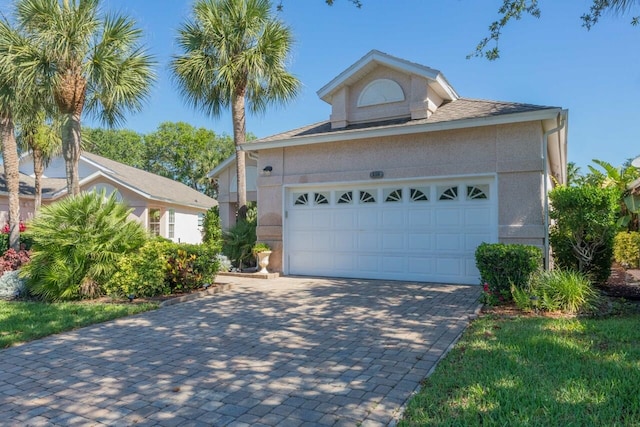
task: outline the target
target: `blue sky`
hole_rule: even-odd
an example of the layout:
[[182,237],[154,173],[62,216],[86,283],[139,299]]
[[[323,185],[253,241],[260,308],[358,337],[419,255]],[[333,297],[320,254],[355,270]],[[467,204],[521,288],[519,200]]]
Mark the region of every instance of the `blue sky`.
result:
[[[492,62],[479,58],[467,60],[466,56],[487,33],[487,26],[496,19],[501,0],[363,0],[363,7],[359,10],[346,0],[337,0],[332,8],[321,0],[284,0],[284,11],[278,14],[292,29],[296,41],[291,59],[290,69],[302,82],[302,90],[296,100],[286,106],[269,109],[264,115],[247,117],[247,131],[262,137],[329,118],[330,107],[316,96],[316,91],[373,48],[377,50],[440,70],[462,97],[466,97],[559,106],[569,110],[569,159],[585,169],[594,157],[617,165],[640,154],[640,28],[630,26],[630,16],[607,16],[590,32],[581,27],[580,15],[589,8],[591,0],[541,0],[542,18],[527,17],[510,25],[504,33],[500,44],[502,59]],[[158,81],[144,112],[130,116],[122,127],[145,133],[152,131],[163,121],[182,121],[212,129],[218,133],[233,133],[229,113],[213,119],[191,109],[181,98],[170,78],[167,65],[172,55],[178,53],[174,42],[177,28],[190,13],[191,1],[173,0],[103,0],[104,9],[118,10],[133,16],[145,33],[146,44],[158,62]]]

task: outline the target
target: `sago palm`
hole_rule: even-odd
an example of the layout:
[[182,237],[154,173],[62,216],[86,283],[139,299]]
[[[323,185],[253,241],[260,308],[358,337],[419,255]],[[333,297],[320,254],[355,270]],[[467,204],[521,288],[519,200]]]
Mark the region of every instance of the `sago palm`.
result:
[[292,43],[291,30],[271,13],[271,3],[267,0],[196,0],[193,9],[193,18],[179,28],[177,42],[182,54],[173,57],[171,68],[182,95],[192,106],[208,115],[218,117],[224,109],[231,107],[236,155],[239,218],[244,218],[246,213],[245,153],[238,148],[246,139],[246,103],[252,112],[263,112],[269,104],[286,102],[295,96],[299,87],[299,81],[285,69]]
[[62,118],[62,141],[69,194],[77,194],[79,190],[78,165],[81,147],[81,119],[85,108],[99,117],[105,123],[111,125],[123,120],[126,112],[140,110],[154,79],[152,68],[153,60],[140,45],[141,32],[132,19],[120,14],[104,15],[99,12],[100,0],[16,0],[16,20],[42,52],[42,61],[22,63],[21,71],[30,80],[42,78],[50,89],[53,99]]
[[22,268],[22,274],[27,280],[27,286],[31,293],[47,300],[66,300],[101,294],[101,288],[113,274],[120,256],[140,248],[146,240],[146,230],[138,223],[128,219],[131,211],[117,201],[114,194],[107,198],[104,193],[87,192],[66,198],[51,205],[43,207],[38,215],[31,222],[25,234],[33,240],[31,261]]

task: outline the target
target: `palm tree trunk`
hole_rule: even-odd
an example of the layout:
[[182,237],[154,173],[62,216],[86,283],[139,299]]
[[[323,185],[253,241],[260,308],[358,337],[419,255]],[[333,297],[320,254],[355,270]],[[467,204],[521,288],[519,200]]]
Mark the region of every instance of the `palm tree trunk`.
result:
[[35,180],[35,196],[34,209],[36,213],[37,213],[41,205],[42,190],[41,179],[43,175],[44,171],[44,161],[43,154],[42,150],[34,148],[32,151]]
[[245,141],[246,136],[245,109],[245,100],[244,89],[235,96],[233,101],[232,108],[233,134],[236,151],[237,194],[238,214],[238,219],[242,220],[246,219],[247,207],[245,161],[245,154],[240,147]]
[[19,165],[16,138],[15,140],[14,126],[11,114],[4,111],[0,116],[0,137],[2,144],[2,149],[5,178],[9,195],[9,225],[10,229],[9,240],[9,247],[16,250],[20,249],[20,236],[19,225],[20,217],[19,194]]
[[62,127],[62,146],[63,156],[65,160],[65,164],[67,184],[67,190],[69,195],[75,195],[80,192],[79,181],[78,165],[81,147],[81,135],[80,114],[70,113],[64,115],[64,121]]

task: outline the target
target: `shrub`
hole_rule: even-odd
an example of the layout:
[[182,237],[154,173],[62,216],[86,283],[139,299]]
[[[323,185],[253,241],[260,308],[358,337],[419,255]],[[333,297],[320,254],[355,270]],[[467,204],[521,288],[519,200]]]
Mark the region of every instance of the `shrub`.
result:
[[165,285],[169,288],[171,292],[182,292],[200,288],[207,284],[212,284],[219,269],[219,263],[216,256],[218,251],[207,245],[179,244],[172,243],[164,245],[164,252],[167,262],[167,267],[165,279]]
[[0,273],[10,271],[14,271],[20,269],[22,266],[30,261],[30,253],[24,250],[16,251],[13,249],[8,249],[0,258]]
[[[542,264],[542,251],[537,247],[518,244],[482,243],[475,251],[476,264],[481,276],[481,280],[485,285],[485,295],[510,300],[512,295],[510,291],[512,284],[521,289],[526,286],[532,273],[541,268]],[[497,302],[491,300],[487,303]]]
[[588,278],[583,274],[574,271],[557,269],[552,271],[541,271],[533,276],[527,288],[523,289],[512,287],[513,298],[517,306],[522,309],[540,309],[546,311],[555,311],[559,310],[570,313],[575,313],[592,308],[597,298],[597,294]]
[[550,242],[553,249],[553,257],[557,267],[583,272],[596,282],[605,283],[610,274],[613,252],[613,243],[616,226],[616,213],[618,209],[618,194],[616,190],[585,185],[580,187],[558,187],[550,192],[551,207],[550,216],[555,222],[551,228],[550,237]]
[[271,251],[271,247],[266,243],[262,242],[256,242],[252,248],[252,253],[255,255],[261,252],[264,252]]
[[240,220],[224,234],[223,252],[233,261],[238,268],[242,269],[243,265],[253,260],[252,249],[256,241],[256,224],[252,221],[244,221]]
[[202,240],[204,244],[211,245],[218,247],[222,244],[222,231],[220,221],[219,210],[219,206],[214,206],[208,210],[205,214],[203,221],[203,238]]
[[165,280],[166,273],[168,266],[164,251],[165,244],[157,240],[152,240],[147,242],[136,252],[123,255],[117,262],[117,270],[105,285],[104,289],[107,295],[114,297],[124,297],[132,294],[141,297],[147,297],[167,294],[171,291]]
[[50,301],[76,299],[98,295],[102,292],[101,288],[116,271],[117,263],[121,256],[139,248],[144,244],[147,235],[145,229],[138,223],[127,219],[131,211],[117,201],[113,194],[107,198],[104,192],[100,193],[90,192],[68,197],[51,205],[42,207],[41,211],[31,222],[25,234],[33,239],[31,261],[23,267],[21,271],[31,293]]
[[640,267],[640,232],[619,232],[614,239],[614,259],[619,263],[627,268],[631,267],[636,268]]
[[15,270],[10,271],[5,271],[0,278],[0,298],[6,299],[10,299],[17,298],[25,294],[26,294],[26,288],[23,280],[19,276],[19,271]]

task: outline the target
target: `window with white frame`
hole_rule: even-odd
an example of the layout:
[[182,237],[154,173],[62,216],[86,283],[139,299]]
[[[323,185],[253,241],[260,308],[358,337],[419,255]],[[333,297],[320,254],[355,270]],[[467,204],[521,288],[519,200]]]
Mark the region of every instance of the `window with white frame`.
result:
[[175,210],[173,209],[169,209],[168,212],[168,238],[170,238],[171,239],[175,237]]
[[160,236],[160,225],[161,213],[160,209],[152,208],[149,211],[148,224],[149,224],[148,228],[151,235],[156,236]]

